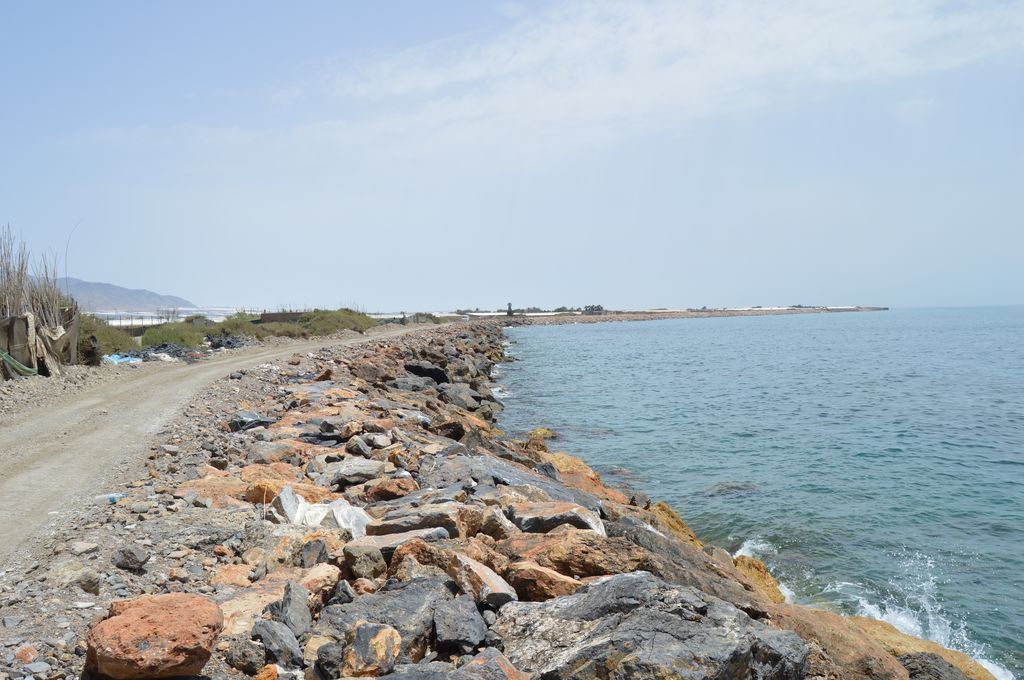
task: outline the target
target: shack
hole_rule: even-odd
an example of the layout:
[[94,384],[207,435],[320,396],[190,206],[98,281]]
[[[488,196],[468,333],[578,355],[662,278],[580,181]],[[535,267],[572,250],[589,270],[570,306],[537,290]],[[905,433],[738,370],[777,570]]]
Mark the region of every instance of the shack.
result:
[[54,327],[40,324],[33,313],[0,319],[0,374],[6,380],[28,375],[60,376],[62,365],[78,364],[78,344],[80,329],[80,316],[76,307],[62,309],[61,323]]

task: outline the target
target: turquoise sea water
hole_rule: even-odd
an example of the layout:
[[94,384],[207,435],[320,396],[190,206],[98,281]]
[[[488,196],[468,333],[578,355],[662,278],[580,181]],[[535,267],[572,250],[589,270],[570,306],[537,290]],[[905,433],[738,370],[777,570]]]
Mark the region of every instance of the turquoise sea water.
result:
[[820,603],[888,621],[906,632],[931,639],[979,658],[1001,679],[1024,676],[1024,309],[1017,307],[671,320],[507,329],[515,361],[501,366],[499,380],[506,407],[500,424],[512,434],[545,425],[559,432],[555,447],[582,457],[611,481],[628,484],[672,503],[703,540],[762,558],[798,603]]

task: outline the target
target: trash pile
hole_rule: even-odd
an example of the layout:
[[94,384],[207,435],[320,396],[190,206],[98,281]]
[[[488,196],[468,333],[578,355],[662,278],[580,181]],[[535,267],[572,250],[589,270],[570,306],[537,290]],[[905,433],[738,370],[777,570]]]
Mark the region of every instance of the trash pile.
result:
[[197,350],[185,348],[173,343],[165,343],[158,345],[125,352],[118,354],[105,355],[102,359],[104,363],[116,365],[137,363],[153,361],[172,362],[184,361],[191,363],[207,358],[211,355],[211,351],[242,348],[248,344],[249,340],[242,336],[226,336],[218,335],[210,338],[207,342],[209,349]]

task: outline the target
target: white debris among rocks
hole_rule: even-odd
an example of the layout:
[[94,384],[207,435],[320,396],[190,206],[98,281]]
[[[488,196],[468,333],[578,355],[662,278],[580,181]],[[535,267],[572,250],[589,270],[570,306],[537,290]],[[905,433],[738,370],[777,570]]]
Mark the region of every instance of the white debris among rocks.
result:
[[272,503],[267,518],[278,523],[289,523],[312,527],[319,527],[348,529],[354,539],[366,536],[366,525],[373,520],[366,511],[342,499],[326,503],[309,504],[302,496],[295,494],[290,486],[285,486]]

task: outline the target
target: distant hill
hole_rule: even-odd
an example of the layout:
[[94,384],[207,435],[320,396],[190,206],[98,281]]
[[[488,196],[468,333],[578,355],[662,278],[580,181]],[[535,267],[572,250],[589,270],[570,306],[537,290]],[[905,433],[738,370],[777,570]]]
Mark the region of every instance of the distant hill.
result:
[[59,282],[62,290],[69,291],[83,310],[96,312],[120,310],[125,311],[153,311],[170,308],[193,308],[197,306],[189,301],[179,297],[168,295],[161,295],[145,289],[130,289],[107,283],[89,282],[74,278],[61,278]]

